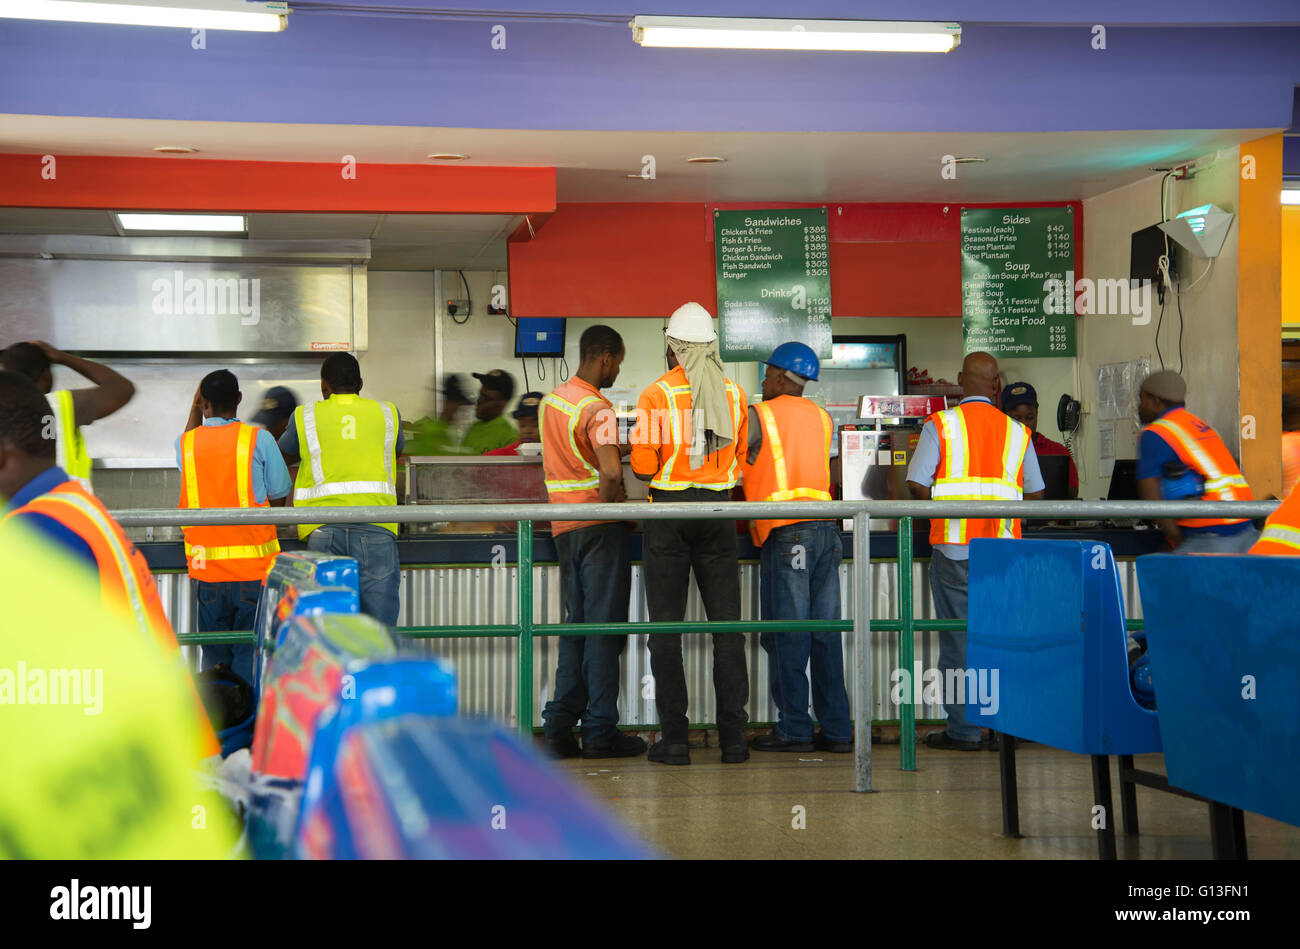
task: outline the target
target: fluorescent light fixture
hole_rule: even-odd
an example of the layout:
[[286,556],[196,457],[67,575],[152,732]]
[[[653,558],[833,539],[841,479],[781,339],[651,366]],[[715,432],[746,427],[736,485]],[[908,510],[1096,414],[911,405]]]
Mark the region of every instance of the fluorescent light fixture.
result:
[[213,233],[244,233],[247,229],[244,215],[146,213],[115,212],[118,222],[123,231],[163,231]]
[[960,44],[961,28],[958,23],[892,21],[649,16],[636,16],[630,23],[636,43],[649,47],[746,49],[821,51],[948,52]]
[[1161,223],[1159,227],[1169,236],[1195,256],[1204,259],[1217,257],[1221,250],[1234,216],[1212,204],[1206,204],[1180,213],[1173,220]]
[[242,0],[133,0],[129,4],[110,0],[0,0],[0,17],[25,19],[198,29],[280,32],[286,28],[289,10],[286,2],[247,3]]
[[1295,189],[1284,189],[1281,193],[1281,203],[1284,205],[1300,205],[1300,188]]

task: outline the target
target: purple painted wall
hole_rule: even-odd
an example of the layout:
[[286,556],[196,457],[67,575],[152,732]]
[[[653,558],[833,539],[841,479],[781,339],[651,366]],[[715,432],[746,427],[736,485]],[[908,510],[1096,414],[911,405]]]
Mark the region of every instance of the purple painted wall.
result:
[[[1087,27],[967,26],[962,46],[946,56],[906,54],[814,54],[640,49],[623,23],[513,21],[507,28],[507,50],[491,49],[491,21],[303,14],[281,35],[208,32],[205,50],[192,50],[188,31],[6,21],[0,32],[0,113],[299,123],[367,124],[530,129],[805,131],[1032,131],[1171,128],[1277,128],[1290,126],[1294,87],[1300,80],[1300,28],[1109,28],[1107,50],[1092,50]],[[1025,5],[987,0],[983,7],[1019,8]]]

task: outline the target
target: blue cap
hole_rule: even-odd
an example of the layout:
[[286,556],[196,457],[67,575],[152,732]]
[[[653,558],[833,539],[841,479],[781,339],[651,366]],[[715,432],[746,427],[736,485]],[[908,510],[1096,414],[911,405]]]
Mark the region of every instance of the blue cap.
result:
[[295,395],[289,388],[282,386],[274,386],[267,391],[260,402],[258,412],[252,417],[252,423],[266,427],[289,418],[299,403]]
[[819,373],[819,361],[815,352],[804,343],[791,341],[782,344],[775,349],[767,361],[769,365],[788,371],[809,380],[817,380]]
[[1003,389],[1001,396],[1001,407],[1003,412],[1009,412],[1013,408],[1019,405],[1026,404],[1038,407],[1038,401],[1036,392],[1033,386],[1026,382],[1016,382]]
[[539,406],[544,396],[541,392],[532,391],[526,393],[521,396],[517,407],[512,414],[515,419],[528,418],[537,418],[539,413]]

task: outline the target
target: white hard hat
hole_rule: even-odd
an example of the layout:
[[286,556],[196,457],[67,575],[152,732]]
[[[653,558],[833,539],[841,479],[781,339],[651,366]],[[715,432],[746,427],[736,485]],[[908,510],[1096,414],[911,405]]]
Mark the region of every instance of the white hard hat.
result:
[[687,302],[672,313],[665,331],[666,335],[685,342],[711,342],[717,338],[713,317],[703,306],[694,302]]

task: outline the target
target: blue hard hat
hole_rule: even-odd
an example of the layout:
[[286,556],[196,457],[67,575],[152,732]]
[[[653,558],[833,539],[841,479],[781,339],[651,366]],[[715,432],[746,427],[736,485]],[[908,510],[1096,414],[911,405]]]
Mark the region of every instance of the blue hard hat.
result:
[[792,372],[806,379],[817,380],[819,373],[819,361],[815,352],[807,344],[792,341],[781,344],[772,353],[767,362],[772,366]]

